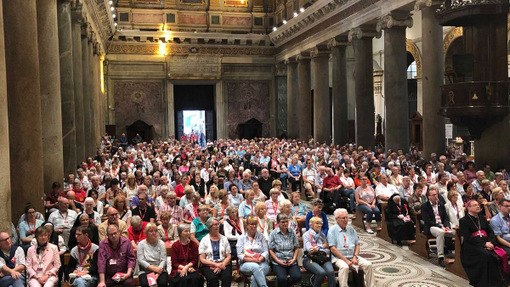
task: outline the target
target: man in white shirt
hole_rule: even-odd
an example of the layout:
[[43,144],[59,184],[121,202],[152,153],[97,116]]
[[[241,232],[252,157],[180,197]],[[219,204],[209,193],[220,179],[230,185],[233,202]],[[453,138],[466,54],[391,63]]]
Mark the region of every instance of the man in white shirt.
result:
[[388,183],[388,179],[386,175],[383,173],[379,176],[379,183],[376,188],[375,190],[378,203],[387,202],[388,200],[394,193],[398,193],[398,191],[394,185]]
[[307,158],[306,162],[306,166],[304,170],[303,168],[302,174],[302,178],[304,183],[305,191],[305,195],[307,191],[311,198],[315,197],[315,193],[313,191],[313,187],[315,184],[315,180],[317,173],[315,169],[312,164],[312,160]]
[[76,219],[77,215],[75,211],[69,209],[69,202],[67,198],[61,197],[58,200],[58,205],[59,209],[50,214],[48,221],[52,223],[54,227],[54,232],[58,234],[63,236],[66,246],[68,243],[69,238],[70,234],[70,231]]
[[408,201],[408,199],[411,195],[413,193],[413,189],[411,185],[411,180],[409,176],[404,176],[402,180],[402,184],[403,183],[398,189],[401,198],[402,198]]

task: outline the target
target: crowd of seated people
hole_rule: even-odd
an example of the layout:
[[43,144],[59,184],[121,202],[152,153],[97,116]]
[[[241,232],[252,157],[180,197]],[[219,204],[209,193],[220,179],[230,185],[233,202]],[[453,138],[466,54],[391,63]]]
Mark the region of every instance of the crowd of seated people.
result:
[[[279,286],[290,286],[299,282],[304,269],[316,275],[313,285],[318,287],[326,278],[330,284],[334,281],[333,265],[339,268],[338,283],[346,287],[348,270],[363,268],[366,286],[375,286],[370,263],[360,257],[356,231],[347,224],[348,213],[359,211],[365,215],[365,231],[373,234],[372,221],[375,217],[377,232],[383,228],[382,213],[386,214],[388,233],[399,246],[403,242],[414,243],[416,216],[422,219],[424,233],[436,237],[438,261],[443,267],[447,237],[453,237],[458,227],[463,237],[474,237],[466,231],[477,226],[486,231],[481,240],[469,240],[464,246],[474,253],[463,252],[466,271],[480,265],[470,259],[478,255],[476,249],[484,244],[487,255],[486,261],[497,266],[507,266],[503,257],[494,255],[498,247],[510,254],[510,241],[508,220],[510,193],[507,182],[509,175],[504,169],[493,173],[488,165],[477,172],[465,155],[449,151],[438,159],[433,153],[430,161],[425,161],[415,149],[407,154],[401,151],[366,150],[352,145],[332,146],[317,143],[275,139],[245,140],[218,140],[203,147],[173,140],[120,145],[105,135],[96,156],[83,162],[74,173],[67,176],[64,184],[54,183],[51,191],[44,199],[45,210],[37,210],[28,204],[11,237],[6,233],[0,233],[0,272],[0,286],[17,286],[22,279],[36,286],[53,286],[63,277],[74,286],[134,286],[136,276],[141,286],[184,286],[206,282],[211,286],[230,286],[233,274],[239,272],[250,278],[252,286],[266,286],[265,275],[271,270],[275,273]],[[502,267],[503,273],[470,276],[471,283],[481,286],[490,280],[505,282],[509,271]],[[70,252],[70,264],[61,269],[65,252]],[[328,215],[334,213],[336,224],[333,228],[328,225]],[[311,201],[311,210],[300,200],[305,197]],[[7,263],[13,256],[20,256],[18,261]],[[301,236],[303,253],[298,240]]]

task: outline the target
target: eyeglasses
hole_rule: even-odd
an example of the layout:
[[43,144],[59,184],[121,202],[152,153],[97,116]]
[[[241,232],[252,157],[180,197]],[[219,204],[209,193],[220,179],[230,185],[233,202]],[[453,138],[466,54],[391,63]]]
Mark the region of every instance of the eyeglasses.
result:
[[2,242],[6,241],[10,239],[10,237],[8,237],[4,239],[0,239],[0,242]]
[[118,213],[114,213],[116,214],[109,214],[107,215],[113,217],[118,216]]

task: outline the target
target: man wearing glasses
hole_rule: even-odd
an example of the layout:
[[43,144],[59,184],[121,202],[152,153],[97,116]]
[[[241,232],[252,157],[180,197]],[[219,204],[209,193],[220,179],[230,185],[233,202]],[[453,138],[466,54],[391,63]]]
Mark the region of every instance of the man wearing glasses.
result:
[[24,252],[22,248],[12,244],[11,238],[8,233],[4,232],[0,232],[0,271],[2,274],[0,280],[0,287],[25,287],[25,278],[24,274],[25,266],[25,256]]
[[360,250],[360,243],[357,233],[354,228],[348,225],[348,213],[346,209],[340,208],[334,211],[335,220],[337,224],[330,229],[329,230],[327,237],[332,257],[332,263],[336,265],[339,269],[338,276],[340,287],[347,287],[349,271],[353,270],[357,273],[358,269],[362,269],[364,272],[365,287],[375,287],[375,281],[373,275],[373,267],[371,263],[365,259],[359,256]]
[[106,237],[107,231],[107,227],[110,225],[116,225],[119,229],[120,235],[124,237],[124,238],[128,238],[127,225],[124,221],[120,220],[119,217],[118,211],[114,208],[113,207],[109,207],[107,211],[107,220],[99,225],[98,229],[99,237],[100,241],[103,241]]
[[98,258],[98,264],[99,282],[98,287],[113,286],[125,286],[134,287],[135,285],[132,275],[136,262],[135,256],[130,241],[120,235],[120,231],[117,225],[112,224],[107,227],[107,239],[101,241],[99,245]]
[[495,237],[496,235],[498,245],[506,251],[507,255],[510,254],[510,230],[509,226],[510,200],[503,199],[498,202],[500,212],[490,220],[490,225],[493,230]]

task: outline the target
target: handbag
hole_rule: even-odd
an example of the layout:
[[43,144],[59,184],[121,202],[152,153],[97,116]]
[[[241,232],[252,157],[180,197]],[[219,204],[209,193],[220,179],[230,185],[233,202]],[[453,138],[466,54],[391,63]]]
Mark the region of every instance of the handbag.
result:
[[318,252],[310,253],[309,252],[308,256],[312,261],[317,263],[320,265],[321,265],[330,260],[330,259],[325,251],[316,251]]

